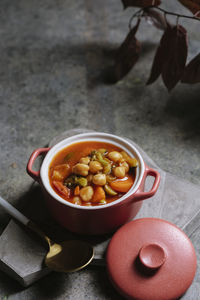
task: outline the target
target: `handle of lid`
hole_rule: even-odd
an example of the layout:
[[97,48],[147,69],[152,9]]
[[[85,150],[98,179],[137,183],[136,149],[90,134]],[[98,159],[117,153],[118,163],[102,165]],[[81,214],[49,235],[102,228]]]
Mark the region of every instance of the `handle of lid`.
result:
[[164,249],[159,244],[155,243],[151,243],[142,246],[139,252],[139,257],[141,264],[150,270],[154,270],[160,268],[164,263],[166,259],[166,255]]
[[[139,201],[144,200],[151,197],[155,194],[158,189],[160,181],[160,176],[159,172],[149,167],[145,164],[145,170],[143,178],[141,183],[138,189],[134,195],[134,202],[135,202]],[[149,176],[155,177],[153,185],[150,191],[146,192],[143,191],[144,189],[146,178]]]

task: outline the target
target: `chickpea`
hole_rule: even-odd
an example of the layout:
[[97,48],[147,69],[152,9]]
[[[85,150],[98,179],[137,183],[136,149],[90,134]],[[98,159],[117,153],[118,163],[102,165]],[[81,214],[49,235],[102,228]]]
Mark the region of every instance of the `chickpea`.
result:
[[99,185],[102,186],[106,184],[106,174],[97,174],[93,176],[93,182],[95,185]]
[[91,161],[89,164],[89,169],[91,173],[95,174],[102,170],[103,168],[100,162],[96,161]]
[[91,174],[90,173],[87,177],[87,182],[90,183],[91,183],[93,179],[93,175]]
[[79,163],[77,164],[72,168],[72,172],[79,175],[83,176],[87,176],[88,175],[89,167],[88,165]]
[[118,162],[119,161],[123,158],[121,154],[120,153],[116,151],[113,151],[108,154],[109,159],[113,161],[114,162]]
[[123,167],[119,166],[121,167],[117,167],[113,169],[114,175],[119,178],[121,178],[125,177],[125,172],[126,174],[125,169],[125,167]]
[[125,161],[121,162],[120,161],[120,166],[125,168],[125,172],[128,172],[129,170],[129,166],[127,162]]
[[90,161],[90,158],[88,157],[83,157],[78,161],[82,164],[84,164],[88,165]]
[[94,192],[92,187],[90,186],[89,186],[82,188],[80,191],[80,196],[82,200],[82,201],[87,202],[91,200],[93,196]]
[[76,196],[74,197],[73,198],[73,203],[77,205],[81,205],[81,201],[80,197]]

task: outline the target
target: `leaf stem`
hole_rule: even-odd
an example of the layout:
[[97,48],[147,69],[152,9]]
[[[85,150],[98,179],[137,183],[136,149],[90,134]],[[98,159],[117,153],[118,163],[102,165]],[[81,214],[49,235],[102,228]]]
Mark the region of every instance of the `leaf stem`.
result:
[[[154,6],[153,8],[152,6],[150,7],[161,11],[166,14],[176,16],[179,18],[187,18],[196,20],[200,21],[200,18],[198,18],[194,16],[190,16],[176,13],[171,12],[159,7]],[[148,8],[150,8],[149,6]]]
[[137,17],[141,16],[143,13],[143,8],[139,9],[136,13],[133,14],[129,21],[129,28],[131,31],[131,25],[134,18]]
[[129,21],[129,29],[131,29],[131,24],[134,18],[139,16],[141,17],[145,11],[151,8],[156,9],[164,13],[165,16],[168,15],[176,16],[178,19],[181,18],[186,18],[200,21],[200,18],[198,18],[194,16],[190,16],[182,14],[175,13],[170,11],[168,11],[160,7],[156,6],[147,6],[149,7],[141,8],[133,14]]

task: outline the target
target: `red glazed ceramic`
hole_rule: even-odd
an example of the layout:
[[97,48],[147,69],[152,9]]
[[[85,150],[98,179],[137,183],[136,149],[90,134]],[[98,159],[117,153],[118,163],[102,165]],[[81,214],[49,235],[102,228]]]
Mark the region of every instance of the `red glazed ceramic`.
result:
[[[69,230],[77,233],[86,234],[103,234],[112,232],[125,223],[133,219],[138,212],[142,204],[142,200],[152,197],[156,192],[158,188],[160,180],[160,176],[157,171],[148,167],[144,162],[138,150],[129,142],[126,139],[110,134],[96,132],[92,133],[85,133],[73,136],[63,140],[51,148],[40,148],[35,150],[32,154],[27,165],[27,172],[33,179],[40,183],[44,193],[47,205],[53,217],[63,226]],[[54,156],[61,150],[74,143],[75,143],[85,141],[96,141],[109,143],[119,147],[138,160],[139,164],[137,168],[135,181],[132,187],[123,197],[108,204],[97,206],[81,206],[70,203],[59,196],[52,188],[50,184],[48,174],[49,166]],[[154,183],[150,191],[144,193],[144,186],[147,176],[154,176]],[[41,155],[45,155],[40,171],[34,171],[33,166],[35,159]]]
[[135,220],[123,226],[115,233],[110,242],[107,251],[107,265],[109,276],[115,288],[127,299],[152,300],[173,300],[178,299],[188,289],[192,282],[196,271],[197,261],[194,248],[190,240],[182,230],[173,224],[161,219],[153,218],[145,218]]

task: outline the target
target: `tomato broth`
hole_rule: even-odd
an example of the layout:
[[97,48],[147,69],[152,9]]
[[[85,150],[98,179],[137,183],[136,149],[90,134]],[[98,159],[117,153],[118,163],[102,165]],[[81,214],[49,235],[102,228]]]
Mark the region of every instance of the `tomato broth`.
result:
[[130,156],[120,148],[112,144],[102,142],[90,141],[85,141],[83,142],[75,143],[59,151],[52,160],[49,167],[49,177],[50,185],[57,194],[64,199],[74,204],[85,206],[93,206],[106,204],[116,200],[123,196],[132,186],[135,180],[135,171],[138,165],[138,163],[136,159]]

